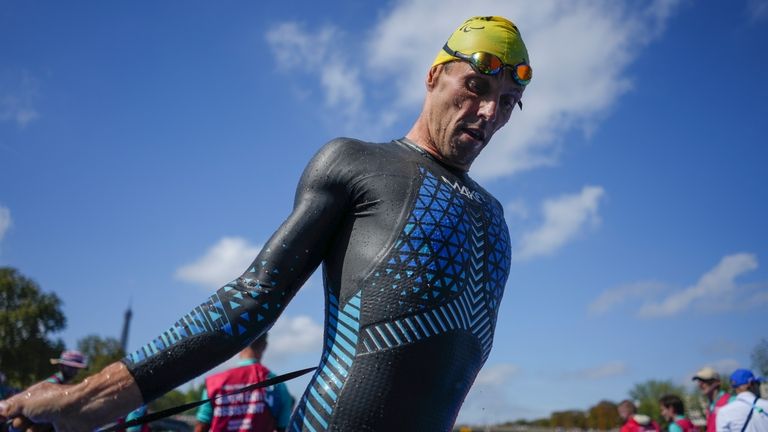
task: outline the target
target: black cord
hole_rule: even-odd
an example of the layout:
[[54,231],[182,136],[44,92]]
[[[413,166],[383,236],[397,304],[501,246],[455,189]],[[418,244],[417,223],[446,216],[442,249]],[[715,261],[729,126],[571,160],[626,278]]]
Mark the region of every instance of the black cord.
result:
[[99,429],[98,432],[112,432],[148,423],[180,413],[199,406],[211,401],[222,397],[245,392],[260,388],[267,387],[287,381],[306,374],[318,368],[312,367],[284,374],[256,383],[247,386],[234,391],[220,394],[215,397],[194,402],[167,409],[159,412],[149,414],[139,418],[123,423],[115,424],[104,429]]

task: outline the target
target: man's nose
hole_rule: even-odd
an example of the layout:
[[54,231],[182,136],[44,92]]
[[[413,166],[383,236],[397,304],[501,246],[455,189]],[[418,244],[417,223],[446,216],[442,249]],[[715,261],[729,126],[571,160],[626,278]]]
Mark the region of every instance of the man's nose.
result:
[[496,117],[499,103],[496,99],[492,98],[484,98],[480,103],[478,111],[478,115],[482,118],[489,122],[494,121]]

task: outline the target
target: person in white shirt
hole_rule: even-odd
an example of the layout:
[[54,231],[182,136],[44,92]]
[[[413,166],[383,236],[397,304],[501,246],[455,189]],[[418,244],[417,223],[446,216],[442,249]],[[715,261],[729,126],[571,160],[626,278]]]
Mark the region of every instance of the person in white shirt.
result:
[[751,371],[746,369],[738,369],[730,376],[731,384],[736,394],[736,399],[720,409],[716,419],[716,432],[768,432],[768,400],[760,398],[758,386],[764,379],[755,377]]

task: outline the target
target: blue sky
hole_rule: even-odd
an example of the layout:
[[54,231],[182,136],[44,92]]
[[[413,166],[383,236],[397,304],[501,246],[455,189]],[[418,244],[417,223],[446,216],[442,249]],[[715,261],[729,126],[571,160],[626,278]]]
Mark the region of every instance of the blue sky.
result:
[[[291,208],[294,188],[305,163],[325,141],[340,135],[382,142],[405,135],[421,106],[425,72],[444,40],[463,19],[473,15],[504,15],[518,23],[530,51],[535,78],[524,96],[525,111],[515,113],[470,171],[505,205],[513,246],[513,263],[499,317],[494,349],[465,404],[459,420],[477,423],[544,416],[553,410],[584,409],[603,399],[622,400],[634,383],[659,378],[686,384],[696,369],[708,364],[726,372],[748,364],[751,350],[766,334],[768,235],[768,151],[765,146],[768,91],[768,4],[765,0],[711,1],[487,1],[433,0],[368,3],[348,0],[332,2],[25,2],[0,0],[0,265],[13,266],[62,298],[69,325],[61,336],[69,346],[87,334],[119,337],[123,312],[130,303],[135,311],[129,346],[136,349],[242,271]],[[279,373],[316,364],[320,354],[323,292],[316,274],[290,305],[273,330],[266,362]],[[298,395],[306,380],[290,384]]]

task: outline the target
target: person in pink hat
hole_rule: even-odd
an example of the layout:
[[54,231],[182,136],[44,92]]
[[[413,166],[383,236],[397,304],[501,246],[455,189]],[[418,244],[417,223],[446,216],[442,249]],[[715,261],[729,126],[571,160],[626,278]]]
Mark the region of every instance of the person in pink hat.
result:
[[67,350],[62,352],[58,359],[50,359],[51,364],[59,365],[59,371],[47,378],[46,381],[57,384],[66,384],[74,378],[81,369],[85,369],[88,367],[87,360],[81,352],[74,350]]

